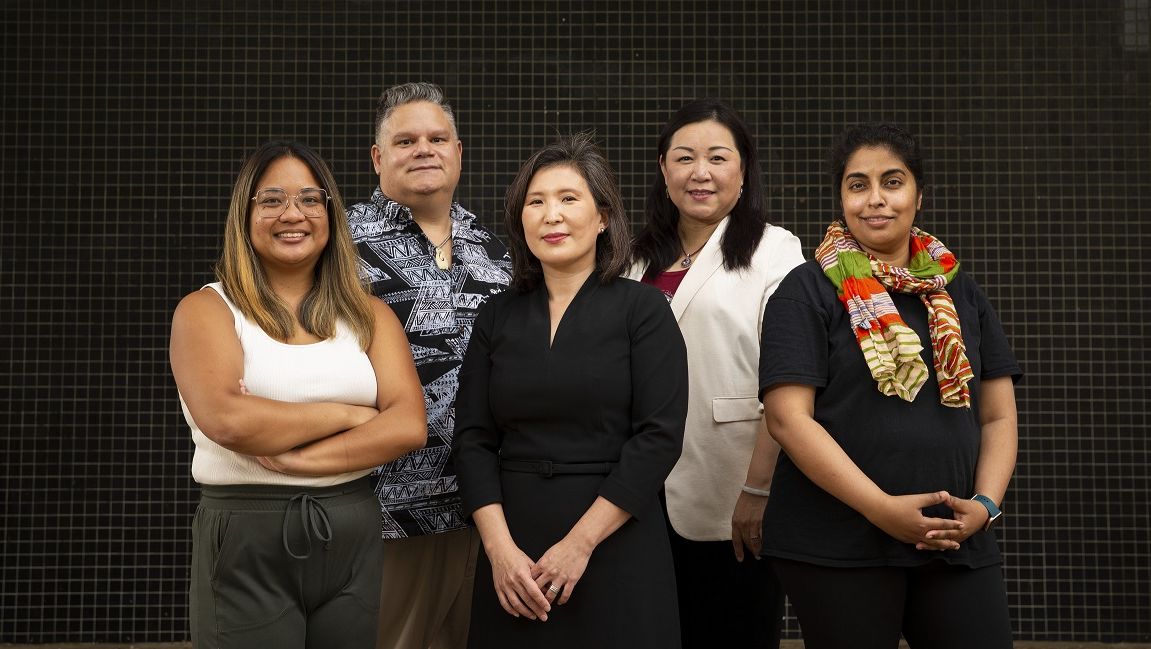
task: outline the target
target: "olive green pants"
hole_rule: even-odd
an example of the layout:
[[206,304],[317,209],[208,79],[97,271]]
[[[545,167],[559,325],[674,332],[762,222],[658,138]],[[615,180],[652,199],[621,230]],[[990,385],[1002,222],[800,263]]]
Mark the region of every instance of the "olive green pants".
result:
[[194,648],[336,649],[371,648],[375,644],[383,547],[378,506],[369,478],[333,487],[313,488],[256,485],[204,486],[193,524],[193,548],[191,590],[191,633]]

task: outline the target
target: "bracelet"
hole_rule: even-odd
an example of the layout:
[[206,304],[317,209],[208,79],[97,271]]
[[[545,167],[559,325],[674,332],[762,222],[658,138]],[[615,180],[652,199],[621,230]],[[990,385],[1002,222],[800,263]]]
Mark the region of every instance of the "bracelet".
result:
[[757,488],[744,484],[742,487],[742,491],[749,494],[764,497],[770,497],[771,492],[770,489],[761,489]]

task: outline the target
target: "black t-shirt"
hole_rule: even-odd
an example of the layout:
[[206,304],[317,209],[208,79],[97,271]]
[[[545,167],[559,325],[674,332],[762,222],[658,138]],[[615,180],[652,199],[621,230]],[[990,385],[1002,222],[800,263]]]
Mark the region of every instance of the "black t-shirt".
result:
[[[769,301],[765,310],[760,361],[760,395],[773,384],[798,383],[816,387],[814,417],[867,476],[889,495],[901,495],[945,490],[959,498],[972,495],[980,444],[979,405],[981,379],[1022,375],[996,313],[975,281],[961,271],[947,287],[960,319],[962,334],[974,376],[970,384],[972,408],[953,408],[940,404],[925,306],[917,295],[890,293],[902,318],[920,337],[929,378],[913,402],[882,394],[872,378],[850,324],[850,317],[817,262],[812,260],[792,270]],[[914,566],[939,558],[956,565],[982,567],[1000,562],[1000,554],[993,533],[978,531],[953,552],[921,551],[888,535],[857,512],[814,484],[781,452],[764,521],[763,555],[835,567]],[[928,516],[951,517],[951,509],[940,505],[925,512]]]

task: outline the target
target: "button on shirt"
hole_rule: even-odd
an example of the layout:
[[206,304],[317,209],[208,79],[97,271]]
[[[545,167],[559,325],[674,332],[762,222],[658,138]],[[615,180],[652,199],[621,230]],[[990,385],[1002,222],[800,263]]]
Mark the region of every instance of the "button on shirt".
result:
[[376,494],[380,498],[384,538],[399,538],[443,532],[464,528],[455,470],[449,460],[455,418],[454,407],[460,369],[479,307],[490,297],[503,291],[510,284],[511,264],[506,247],[492,233],[475,222],[477,217],[453,202],[450,210],[453,264],[446,271],[435,266],[434,243],[429,241],[406,207],[386,197],[377,186],[369,202],[351,206],[347,219],[359,254],[361,275],[369,282],[373,294],[387,302],[403,324],[423,388],[428,422],[427,445],[377,469]]

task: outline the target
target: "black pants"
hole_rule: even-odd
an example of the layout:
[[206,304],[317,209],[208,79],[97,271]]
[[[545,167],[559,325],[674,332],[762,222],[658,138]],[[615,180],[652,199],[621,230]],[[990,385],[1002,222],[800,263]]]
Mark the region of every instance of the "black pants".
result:
[[1012,638],[1007,601],[1001,566],[997,565],[976,569],[950,565],[938,560],[918,567],[832,568],[788,560],[771,559],[801,625],[805,648],[813,649],[896,649],[901,633],[912,649],[1012,649]]
[[668,526],[676,575],[683,649],[699,649],[721,647],[734,647],[740,649],[778,649],[784,608],[784,595],[767,559],[758,560],[745,551],[744,562],[736,562],[731,541],[692,541],[679,536]]

